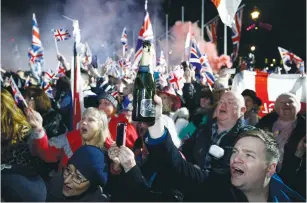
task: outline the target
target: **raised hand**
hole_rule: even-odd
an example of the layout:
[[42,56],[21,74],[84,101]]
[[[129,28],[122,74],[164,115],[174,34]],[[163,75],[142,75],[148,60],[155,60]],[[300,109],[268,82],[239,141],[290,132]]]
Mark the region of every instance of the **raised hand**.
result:
[[119,155],[120,151],[119,147],[118,147],[115,142],[114,144],[112,144],[108,151],[108,155],[111,160],[112,160],[114,164],[119,165],[120,165]]
[[42,129],[43,119],[41,115],[36,111],[35,111],[31,108],[27,108],[25,111],[25,112],[27,119],[28,122],[33,129]]
[[156,114],[155,124],[152,126],[148,128],[149,132],[151,138],[155,139],[159,138],[163,135],[164,131],[164,126],[162,116],[162,100],[159,96],[155,95],[154,98],[154,100],[156,104]]
[[133,152],[128,148],[126,146],[122,146],[120,147],[119,158],[120,162],[126,173],[132,168],[136,165],[135,157]]

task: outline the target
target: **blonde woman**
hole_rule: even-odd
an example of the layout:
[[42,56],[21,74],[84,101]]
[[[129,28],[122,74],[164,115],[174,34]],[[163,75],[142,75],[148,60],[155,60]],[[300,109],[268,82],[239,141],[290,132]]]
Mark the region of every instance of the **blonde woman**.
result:
[[59,171],[66,167],[68,161],[72,156],[75,151],[83,145],[91,145],[99,148],[104,150],[110,146],[113,142],[110,136],[108,127],[108,123],[106,114],[99,110],[95,108],[89,107],[83,114],[82,119],[80,123],[80,129],[66,133],[57,137],[54,137],[48,140],[48,138],[42,126],[43,121],[41,115],[37,112],[31,109],[27,109],[26,112],[29,122],[33,129],[32,153],[38,156],[42,159],[47,162],[55,162],[60,161],[59,167]]
[[46,195],[46,187],[44,182],[39,173],[37,172],[39,160],[31,155],[31,153],[27,143],[29,138],[31,128],[23,113],[16,105],[12,95],[6,90],[2,88],[1,95],[1,171],[1,198],[5,201],[13,201],[17,202],[22,201],[45,201]]

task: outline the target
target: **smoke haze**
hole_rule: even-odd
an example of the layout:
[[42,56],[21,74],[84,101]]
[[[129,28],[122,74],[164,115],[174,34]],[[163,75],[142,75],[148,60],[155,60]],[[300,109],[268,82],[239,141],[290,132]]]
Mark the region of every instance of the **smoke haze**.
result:
[[[32,3],[29,9],[16,15],[2,9],[1,16],[1,66],[8,70],[30,70],[28,64],[28,49],[31,45],[32,35],[32,14],[35,13],[39,28],[42,44],[44,48],[45,60],[43,70],[55,70],[57,65],[55,44],[51,29],[57,29],[61,28],[68,29],[72,35],[72,22],[62,17],[64,15],[79,20],[81,35],[81,42],[88,42],[93,54],[97,54],[100,63],[103,63],[107,56],[111,56],[119,50],[122,50],[120,39],[123,28],[126,27],[128,35],[128,45],[131,49],[133,45],[132,36],[134,31],[134,39],[136,41],[139,30],[143,22],[144,16],[144,0],[69,0],[63,1],[49,0],[41,1],[40,4],[48,4],[48,6],[39,6],[36,0],[32,0],[27,3]],[[155,36],[161,35],[165,29],[163,18],[162,4],[163,0],[155,0],[148,3],[148,9],[153,27]],[[72,54],[73,47],[72,38],[70,40],[58,42],[59,51],[70,61]],[[20,58],[16,59],[16,55],[13,51],[14,45],[17,45]],[[14,37],[14,42],[11,41]]]

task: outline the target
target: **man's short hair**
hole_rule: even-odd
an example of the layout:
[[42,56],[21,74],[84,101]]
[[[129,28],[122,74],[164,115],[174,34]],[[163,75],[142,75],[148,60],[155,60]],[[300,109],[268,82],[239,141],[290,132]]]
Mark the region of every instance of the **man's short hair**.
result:
[[241,134],[239,136],[237,140],[237,141],[245,137],[253,137],[258,138],[262,140],[265,146],[265,154],[267,163],[271,163],[276,162],[277,164],[280,157],[280,153],[277,142],[274,136],[271,132],[268,132],[257,128],[255,129],[244,132]]

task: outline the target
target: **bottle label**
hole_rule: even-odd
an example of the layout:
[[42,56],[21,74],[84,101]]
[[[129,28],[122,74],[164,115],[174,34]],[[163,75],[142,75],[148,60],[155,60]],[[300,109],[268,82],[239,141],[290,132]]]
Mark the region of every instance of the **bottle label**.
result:
[[153,103],[152,99],[142,99],[140,107],[140,113],[142,116],[143,117],[155,117],[155,105]]

